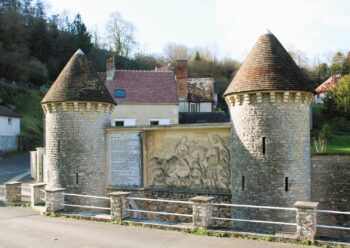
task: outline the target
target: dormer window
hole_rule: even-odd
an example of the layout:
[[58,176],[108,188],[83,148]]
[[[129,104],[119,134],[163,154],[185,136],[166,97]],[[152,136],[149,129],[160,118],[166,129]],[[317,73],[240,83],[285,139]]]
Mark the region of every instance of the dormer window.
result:
[[124,98],[126,97],[125,90],[126,89],[115,89],[114,92],[114,97],[117,98]]

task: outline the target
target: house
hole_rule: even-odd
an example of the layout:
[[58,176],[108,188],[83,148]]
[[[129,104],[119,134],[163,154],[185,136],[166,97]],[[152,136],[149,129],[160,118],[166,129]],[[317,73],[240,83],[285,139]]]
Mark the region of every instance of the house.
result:
[[318,104],[323,104],[323,100],[327,93],[329,91],[336,87],[336,85],[338,82],[338,81],[342,79],[342,75],[338,74],[330,77],[324,82],[315,89],[315,93],[316,93],[314,97],[314,102]]
[[4,106],[0,106],[0,150],[4,152],[16,151],[18,148],[18,136],[20,133],[20,115],[8,108]]
[[217,107],[217,94],[215,90],[215,83],[213,78],[188,78],[188,64],[187,60],[176,60],[176,69],[175,69],[177,84],[177,91],[179,99],[179,112],[215,112]]
[[117,104],[112,114],[112,126],[125,126],[148,125],[167,125],[179,123],[179,110],[178,99],[176,89],[176,82],[174,72],[167,70],[151,70],[147,71],[135,70],[116,70],[114,66],[114,58],[107,61],[106,83],[104,83]]
[[179,124],[204,123],[210,123],[229,122],[229,119],[224,112],[217,112],[218,97],[215,82],[213,78],[188,78],[188,60],[176,60],[176,69],[175,69],[177,84],[177,91],[179,99]]

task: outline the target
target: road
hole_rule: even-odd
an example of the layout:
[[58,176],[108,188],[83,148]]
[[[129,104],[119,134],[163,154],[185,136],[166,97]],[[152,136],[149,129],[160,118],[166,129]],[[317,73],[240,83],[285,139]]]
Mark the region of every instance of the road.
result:
[[[21,153],[23,154],[14,155],[11,157],[0,161],[0,184],[3,184],[9,180],[16,176],[30,171],[30,160],[29,153]],[[28,179],[31,177],[27,177],[23,179]]]
[[39,248],[44,247],[57,248],[61,247],[68,248],[90,248],[103,247],[134,248],[170,248],[179,247],[184,248],[188,247],[195,248],[226,248],[230,247],[239,248],[265,248],[269,247],[274,248],[281,248],[304,247],[297,245],[259,241],[228,238],[219,238],[186,234],[174,231],[167,231],[138,227],[131,227],[99,222],[41,216],[37,214],[30,208],[10,208],[0,207],[0,248]]
[[[15,180],[26,181],[30,180],[30,175],[28,174],[30,171],[30,157],[28,153],[24,153],[20,154],[14,155],[11,157],[0,161],[0,206],[4,204],[3,202],[4,200],[4,189],[3,184],[8,181],[11,180]],[[26,176],[24,175],[27,174]]]

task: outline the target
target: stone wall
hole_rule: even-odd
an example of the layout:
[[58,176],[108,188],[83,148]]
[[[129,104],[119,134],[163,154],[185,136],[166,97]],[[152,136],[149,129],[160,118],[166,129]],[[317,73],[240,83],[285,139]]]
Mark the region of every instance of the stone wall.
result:
[[0,150],[5,151],[3,152],[7,152],[16,151],[18,148],[18,140],[17,136],[8,136],[0,135]]
[[[214,202],[227,203],[231,203],[231,194],[219,194],[200,192],[196,192],[169,190],[162,190],[164,191],[150,189],[142,190],[144,189],[136,190],[125,190],[118,188],[109,188],[108,191],[110,192],[121,191],[126,191],[131,192],[130,197],[136,197],[158,199],[162,199],[186,201],[190,201],[191,198],[198,196],[208,196],[215,197]],[[129,203],[128,207],[134,209],[156,211],[163,212],[187,214],[192,214],[192,206],[188,204],[142,201],[131,200],[127,202]],[[172,222],[181,222],[188,223],[192,222],[192,218],[190,217],[173,216],[161,215],[145,213],[132,213],[130,217],[138,218],[158,220]],[[231,208],[227,207],[221,207],[213,206],[213,216],[218,217],[231,218]],[[224,227],[230,227],[230,222],[226,221],[214,221],[213,226]]]
[[[312,188],[311,192],[312,201],[319,202],[318,209],[327,210],[350,211],[350,154],[313,154],[311,158],[312,171],[311,176]],[[318,224],[344,226],[350,227],[350,215],[343,215],[319,213],[318,216]],[[336,231],[328,229],[318,229],[318,235],[323,236],[345,237],[350,235],[348,231]]]

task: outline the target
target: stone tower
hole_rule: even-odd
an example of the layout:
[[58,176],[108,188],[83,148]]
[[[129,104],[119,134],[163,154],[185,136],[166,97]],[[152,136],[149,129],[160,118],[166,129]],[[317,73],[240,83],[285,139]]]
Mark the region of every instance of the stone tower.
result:
[[297,201],[310,201],[310,105],[313,94],[302,72],[278,40],[273,34],[269,33],[261,36],[249,54],[224,94],[225,98],[230,110],[232,121],[232,159],[231,163],[232,191],[233,202],[237,204],[246,204],[290,207]]
[[111,124],[111,113],[115,105],[114,101],[105,87],[104,83],[99,80],[96,73],[92,72],[86,57],[82,51],[78,50],[71,58],[46,95],[43,99],[41,103],[46,116],[46,148],[48,172],[48,187],[61,187],[66,188],[66,192],[93,195],[106,195],[106,182],[105,133],[104,129]]

